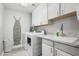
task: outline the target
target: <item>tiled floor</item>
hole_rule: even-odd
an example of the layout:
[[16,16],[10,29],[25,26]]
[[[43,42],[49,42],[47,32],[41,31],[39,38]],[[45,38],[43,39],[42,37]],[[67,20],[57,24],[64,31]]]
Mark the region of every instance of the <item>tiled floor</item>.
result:
[[10,52],[6,53],[4,53],[4,56],[28,56],[27,51],[23,48],[17,48],[19,49],[14,49]]

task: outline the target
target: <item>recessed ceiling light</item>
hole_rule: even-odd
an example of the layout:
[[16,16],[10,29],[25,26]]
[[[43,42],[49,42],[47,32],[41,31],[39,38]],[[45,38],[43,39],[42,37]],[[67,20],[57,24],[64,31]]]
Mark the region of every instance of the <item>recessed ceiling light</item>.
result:
[[21,6],[26,7],[28,6],[28,3],[21,3]]

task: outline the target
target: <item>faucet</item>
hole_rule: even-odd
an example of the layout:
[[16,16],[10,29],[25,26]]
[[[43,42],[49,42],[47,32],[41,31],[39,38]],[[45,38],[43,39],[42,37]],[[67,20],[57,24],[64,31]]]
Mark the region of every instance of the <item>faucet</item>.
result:
[[62,36],[63,34],[63,24],[61,24],[61,28],[60,28]]
[[47,31],[43,29],[43,30],[40,31],[45,35],[48,33],[45,32]]
[[43,29],[45,36],[47,34],[45,29],[44,31]]

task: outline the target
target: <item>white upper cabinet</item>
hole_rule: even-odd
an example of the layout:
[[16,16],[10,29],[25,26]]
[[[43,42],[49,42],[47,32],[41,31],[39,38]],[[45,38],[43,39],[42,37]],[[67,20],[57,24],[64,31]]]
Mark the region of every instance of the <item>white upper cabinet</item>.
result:
[[76,11],[76,4],[74,3],[48,3],[48,19],[52,19],[61,15],[67,14],[72,12]]
[[40,4],[32,13],[32,26],[36,26],[40,25],[40,22],[42,18],[42,4]]
[[61,3],[61,15],[73,12],[74,11],[76,11],[76,4],[74,3]]
[[32,26],[36,26],[48,24],[48,20],[58,17],[58,16],[70,13],[76,11],[76,4],[74,3],[40,3],[35,9],[32,13]]
[[36,26],[43,25],[48,23],[47,18],[47,4],[45,2],[44,4],[42,3],[40,4],[39,5],[32,13],[32,26]]
[[58,16],[59,14],[59,3],[48,3],[48,19],[50,19]]

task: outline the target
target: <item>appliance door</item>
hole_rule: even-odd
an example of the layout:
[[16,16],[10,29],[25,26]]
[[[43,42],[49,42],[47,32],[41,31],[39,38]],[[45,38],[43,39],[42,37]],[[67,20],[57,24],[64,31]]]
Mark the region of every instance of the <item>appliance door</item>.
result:
[[27,37],[27,43],[30,47],[31,45],[31,38],[29,37]]

